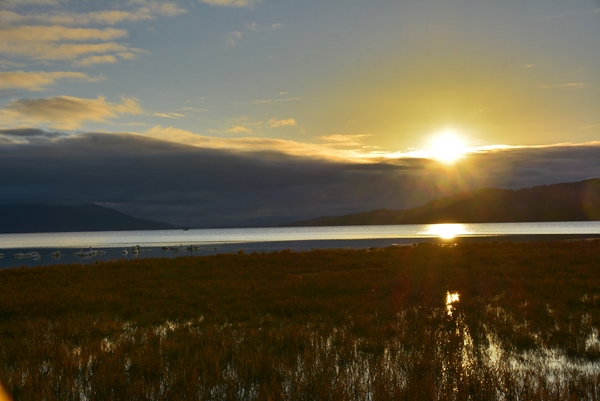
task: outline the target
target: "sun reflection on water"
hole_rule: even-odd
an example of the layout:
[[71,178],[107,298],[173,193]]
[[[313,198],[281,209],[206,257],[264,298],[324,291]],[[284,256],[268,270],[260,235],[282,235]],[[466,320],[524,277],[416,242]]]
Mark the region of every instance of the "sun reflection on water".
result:
[[453,308],[452,304],[458,302],[460,297],[459,293],[456,292],[454,293],[447,292],[446,299],[446,306],[447,314],[451,317],[453,312]]
[[471,234],[471,232],[466,225],[462,224],[452,223],[446,224],[434,224],[428,225],[418,233],[424,235],[435,236],[444,239],[451,239],[459,235]]

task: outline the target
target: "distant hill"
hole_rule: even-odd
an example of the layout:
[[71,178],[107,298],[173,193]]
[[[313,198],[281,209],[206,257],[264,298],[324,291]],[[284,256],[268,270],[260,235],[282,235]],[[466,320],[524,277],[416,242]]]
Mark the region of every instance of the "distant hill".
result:
[[171,224],[139,219],[111,209],[92,204],[86,204],[73,206],[63,205],[51,205],[25,204],[23,205],[0,205],[0,233],[64,232],[94,231],[143,230],[166,229],[175,228]]
[[393,210],[383,209],[336,217],[325,217],[285,224],[285,226],[334,226],[359,225],[416,224],[451,223],[519,222],[564,221],[589,221],[600,220],[600,179],[596,178],[579,182],[540,186],[520,190],[488,189],[478,189],[438,199],[416,208],[401,210]]

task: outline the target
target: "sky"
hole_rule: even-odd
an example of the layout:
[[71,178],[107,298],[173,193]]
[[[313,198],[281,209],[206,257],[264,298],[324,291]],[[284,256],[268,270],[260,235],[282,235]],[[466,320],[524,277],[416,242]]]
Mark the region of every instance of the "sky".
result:
[[0,0],[0,204],[31,203],[96,203],[140,217],[197,227],[229,226],[268,223],[378,209],[413,207],[440,196],[482,187],[519,188],[600,177],[600,1],[588,0],[399,0],[395,1],[227,0],[148,1]]

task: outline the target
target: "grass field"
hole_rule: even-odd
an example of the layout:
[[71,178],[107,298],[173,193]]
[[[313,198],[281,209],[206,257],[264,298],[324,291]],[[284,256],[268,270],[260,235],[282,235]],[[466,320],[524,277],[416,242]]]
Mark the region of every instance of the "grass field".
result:
[[15,400],[219,400],[223,399],[274,400],[600,400],[600,241],[424,245],[363,250],[323,250],[135,260],[86,265],[64,265],[0,270],[0,382]]

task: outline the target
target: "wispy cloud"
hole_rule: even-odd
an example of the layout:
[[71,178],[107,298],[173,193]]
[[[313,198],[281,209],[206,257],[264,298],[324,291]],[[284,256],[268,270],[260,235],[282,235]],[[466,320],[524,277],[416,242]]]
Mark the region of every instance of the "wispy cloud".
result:
[[259,28],[257,24],[255,23],[246,23],[245,25],[246,29],[251,30],[249,31],[254,31],[254,32],[258,31]]
[[203,3],[215,6],[236,7],[252,7],[254,4],[259,2],[261,0],[199,0]]
[[153,20],[160,16],[165,16],[172,17],[184,13],[185,9],[181,8],[175,3],[143,2],[143,6],[131,11],[121,10],[107,10],[84,13],[62,12],[20,14],[12,11],[0,10],[0,21],[4,23],[16,24],[31,23],[42,23],[54,25],[87,25],[91,24],[114,25],[124,22],[131,21]]
[[64,2],[67,0],[2,0],[4,1],[0,4],[4,5],[8,7],[14,7],[24,5],[56,5],[62,2]]
[[237,125],[230,128],[225,131],[226,133],[235,134],[246,133],[250,133],[252,132],[250,128],[241,125]]
[[583,88],[587,85],[586,84],[582,82],[570,82],[572,83],[568,83],[556,85],[539,85],[539,87],[544,89],[557,88],[568,88],[579,89]]
[[171,112],[167,113],[163,113],[157,112],[158,113],[153,113],[153,117],[154,116],[165,118],[176,119],[178,118],[185,117],[185,115],[179,113]]
[[262,26],[259,25],[253,22],[251,23],[247,23],[243,26],[247,29],[251,31],[256,32],[260,30],[268,30],[279,29],[283,27],[284,26],[280,23],[275,23],[270,25]]
[[[47,27],[43,26],[25,26],[0,30],[0,53],[16,56],[24,56],[36,60],[70,60],[91,54],[121,53],[126,54],[144,53],[144,50],[131,47],[117,43],[111,40],[127,37],[127,31],[113,28],[98,29],[68,28],[60,26]],[[72,43],[75,42],[91,42],[108,41],[103,43]]]
[[292,98],[287,98],[267,99],[262,100],[256,99],[251,101],[251,104],[274,104],[282,102],[293,101],[301,100],[302,99],[298,97],[294,97]]
[[226,34],[226,43],[230,46],[237,46],[239,43],[243,36],[241,32],[237,31],[233,31]]
[[[72,60],[74,65],[83,66],[104,63],[115,63],[122,59],[132,60],[148,51],[132,47],[121,41],[128,37],[128,30],[111,27],[120,23],[155,19],[160,16],[172,17],[186,12],[174,2],[163,2],[140,0],[131,0],[120,5],[125,9],[116,9],[79,13],[67,11],[56,11],[41,13],[29,12],[25,13],[9,10],[0,10],[0,56],[26,58],[39,61],[49,61]],[[47,2],[12,2],[17,11],[19,6],[27,3],[36,4],[59,5],[59,2],[49,1]],[[84,28],[85,25],[104,25],[108,27],[101,28]]]
[[366,147],[362,146],[362,141],[361,143],[362,138],[368,137],[371,135],[364,135],[366,134],[358,135],[349,135],[333,134],[335,135],[322,136],[317,139],[319,139],[330,145],[337,146],[347,146],[356,147],[360,146],[364,149],[369,148],[373,147]]
[[37,72],[13,71],[9,72],[0,72],[0,89],[23,89],[31,91],[39,91],[45,89],[45,87],[53,84],[57,81],[66,79],[71,80],[91,82],[95,82],[101,79],[103,77],[92,77],[86,74],[79,72],[70,72],[66,71],[48,72],[39,71]]
[[23,63],[11,61],[9,60],[0,59],[0,68],[5,69],[7,69],[20,68],[24,66]]
[[90,56],[74,62],[74,64],[80,66],[84,66],[84,67],[96,64],[117,63],[119,59],[113,55],[103,55],[101,56]]
[[273,128],[277,127],[290,126],[294,126],[298,124],[294,118],[282,119],[278,119],[275,117],[269,120],[269,126]]
[[0,110],[0,124],[15,125],[27,125],[32,126],[45,125],[51,128],[71,130],[80,128],[84,122],[105,122],[124,114],[141,114],[142,110],[136,99],[122,98],[120,103],[109,102],[104,98],[89,99],[64,96],[56,96],[58,97],[13,100]]
[[122,29],[110,28],[99,29],[85,28],[70,28],[56,25],[54,26],[24,26],[0,30],[0,40],[15,42],[20,44],[34,42],[34,43],[45,42],[57,42],[65,40],[79,42],[83,42],[95,40],[111,40],[123,38],[127,36],[127,31]]
[[575,88],[581,88],[585,86],[585,83],[581,82],[574,82],[572,83],[568,83],[560,85],[560,87]]

